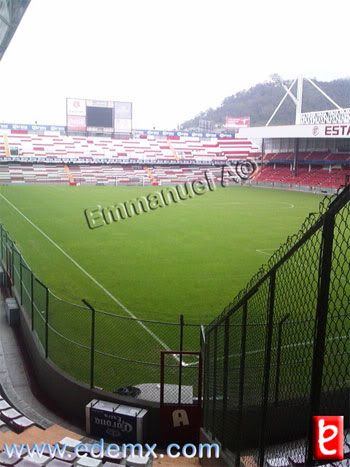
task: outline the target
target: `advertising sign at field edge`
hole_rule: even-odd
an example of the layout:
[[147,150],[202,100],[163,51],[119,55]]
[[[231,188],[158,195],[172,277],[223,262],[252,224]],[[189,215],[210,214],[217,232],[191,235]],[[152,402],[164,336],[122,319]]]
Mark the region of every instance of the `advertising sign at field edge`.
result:
[[127,406],[112,402],[97,400],[92,400],[86,407],[86,430],[88,434],[112,440],[133,443],[142,442],[144,437],[144,421],[148,411],[145,409]]
[[226,116],[225,125],[225,127],[229,129],[250,127],[250,116],[242,117],[234,117]]

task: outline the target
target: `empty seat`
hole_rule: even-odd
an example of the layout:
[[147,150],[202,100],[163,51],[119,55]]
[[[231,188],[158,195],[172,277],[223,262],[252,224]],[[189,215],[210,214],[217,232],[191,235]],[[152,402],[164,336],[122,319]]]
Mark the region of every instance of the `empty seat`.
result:
[[62,460],[54,459],[47,464],[47,467],[73,467],[74,464],[72,463],[66,462]]
[[16,467],[38,467],[38,464],[30,461],[28,460],[20,460],[18,464],[16,464]]
[[130,455],[126,460],[126,466],[131,467],[152,466],[153,464],[152,458],[144,456],[134,456]]
[[81,441],[68,437],[64,437],[66,438],[61,439],[59,443],[61,446],[65,446],[67,448],[73,449],[77,447],[80,443],[81,445]]
[[29,427],[34,425],[34,422],[28,418],[24,416],[22,416],[11,421],[14,427],[20,430],[23,430]]
[[17,418],[21,417],[22,414],[15,409],[13,408],[9,408],[9,409],[1,411],[0,413],[2,418],[6,421],[11,421]]
[[11,406],[3,399],[1,400],[0,401],[0,411],[2,411],[10,408]]
[[18,463],[20,458],[19,456],[14,455],[10,457],[9,458],[8,454],[4,451],[0,453],[0,465],[7,466],[12,466]]
[[35,454],[29,455],[29,454],[25,456],[24,455],[23,460],[33,463],[37,467],[42,467],[46,465],[50,460],[50,457],[45,455],[41,455]]
[[85,467],[98,467],[102,466],[102,462],[101,459],[97,459],[89,457],[81,457],[83,458],[79,458],[76,462],[76,466]]
[[75,463],[73,462],[77,459],[77,455],[75,452],[65,451],[63,455],[60,455],[60,454],[56,452],[54,458],[57,460],[61,460],[67,463]]

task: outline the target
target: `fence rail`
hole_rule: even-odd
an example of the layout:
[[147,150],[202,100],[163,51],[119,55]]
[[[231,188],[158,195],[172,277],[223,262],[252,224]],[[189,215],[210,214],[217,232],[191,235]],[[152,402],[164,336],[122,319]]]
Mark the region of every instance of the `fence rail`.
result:
[[319,212],[309,215],[298,233],[292,237],[271,257],[266,267],[261,268],[230,305],[207,327],[201,339],[204,358],[204,428],[232,453],[236,467],[250,459],[253,464],[266,465],[267,458],[298,456],[310,465],[313,461],[311,430],[311,416],[320,414],[343,415],[347,426],[349,426],[350,366],[350,204],[349,185],[339,193],[322,201]]
[[[55,295],[32,271],[3,226],[0,225],[0,260],[6,272],[7,286],[14,291],[30,324],[32,331],[43,351],[44,355],[70,376],[92,387],[98,387],[110,392],[129,386],[137,386],[143,384],[160,384],[160,352],[165,350],[190,351],[198,351],[200,347],[201,324],[189,323],[180,314],[178,322],[164,322],[148,319],[142,319],[98,309],[84,300],[79,304],[69,302]],[[193,372],[185,370],[198,365],[198,361],[190,358],[184,360],[184,384],[193,384]],[[151,396],[152,400],[158,399],[159,391]],[[180,364],[174,357],[173,363],[176,368]],[[171,360],[167,365],[171,368]]]

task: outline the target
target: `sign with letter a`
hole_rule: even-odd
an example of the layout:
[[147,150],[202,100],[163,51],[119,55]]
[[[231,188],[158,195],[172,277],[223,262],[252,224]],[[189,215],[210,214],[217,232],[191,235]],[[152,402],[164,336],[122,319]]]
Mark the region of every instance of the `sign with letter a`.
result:
[[[160,397],[160,417],[161,439],[163,444],[167,445],[171,442],[182,446],[188,443],[198,445],[201,424],[202,402],[201,392],[202,382],[202,361],[200,352],[182,351],[161,351]],[[182,377],[187,368],[184,364],[184,358],[191,359],[196,365],[197,377],[198,381],[195,387],[188,385],[184,385]],[[165,384],[166,376],[164,372],[170,368],[173,371],[175,364],[174,359],[177,363],[178,367],[178,384],[171,383]],[[171,365],[165,365],[166,361],[166,356],[170,361]],[[193,396],[195,391],[197,397]],[[174,373],[170,373],[173,378]]]
[[164,441],[169,442],[169,439],[180,445],[188,443],[193,443],[195,444],[199,442],[199,433],[201,422],[201,407],[197,405],[184,405],[178,406],[171,404],[161,406],[161,417],[162,437]]
[[173,413],[173,427],[187,426],[189,425],[189,421],[188,416],[186,410],[182,409],[178,409],[180,410],[174,410]]

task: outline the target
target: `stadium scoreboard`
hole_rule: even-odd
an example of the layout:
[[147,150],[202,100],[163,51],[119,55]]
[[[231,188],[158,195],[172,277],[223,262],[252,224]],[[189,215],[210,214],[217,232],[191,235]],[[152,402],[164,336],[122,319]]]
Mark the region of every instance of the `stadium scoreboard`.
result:
[[132,102],[108,101],[94,100],[75,98],[66,98],[66,115],[67,129],[68,133],[96,133],[100,134],[127,133],[131,133],[132,129]]

